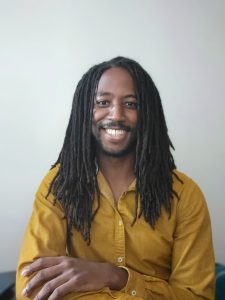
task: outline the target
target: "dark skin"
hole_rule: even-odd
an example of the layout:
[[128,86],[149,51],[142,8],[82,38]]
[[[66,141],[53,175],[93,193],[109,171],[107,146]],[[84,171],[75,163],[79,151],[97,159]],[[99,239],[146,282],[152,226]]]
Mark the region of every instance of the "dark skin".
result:
[[42,287],[34,299],[49,299],[51,300],[60,299],[67,294],[73,292],[85,292],[99,290],[107,286],[111,289],[116,290],[120,290],[126,283],[127,277],[127,273],[126,271],[111,264],[107,263],[92,262],[77,258],[73,258],[65,256],[61,256],[57,257],[43,257],[36,260],[23,270],[23,275],[28,276],[36,272],[36,275],[30,280],[25,289],[23,295],[28,296],[32,295],[32,291],[38,287]]
[[[130,75],[126,70],[117,67],[106,70],[100,79],[93,112],[93,134],[98,142],[98,155],[99,167],[108,182],[113,194],[116,205],[121,195],[127,190],[134,177],[134,153],[131,146],[136,136],[130,131],[120,127],[121,124],[128,128],[135,128],[137,121],[137,103],[135,95],[135,90],[133,81]],[[39,287],[39,291],[34,299],[38,300],[47,299],[54,300],[59,299],[71,292],[81,292],[96,291],[108,286],[111,290],[120,290],[127,284],[128,274],[126,270],[110,263],[104,262],[94,262],[78,258],[74,258],[65,256],[57,257],[43,257],[38,259],[23,269],[22,274],[24,276],[34,275],[23,291],[23,296],[30,296]],[[112,127],[103,128],[105,124],[110,124],[110,122],[114,122]]]

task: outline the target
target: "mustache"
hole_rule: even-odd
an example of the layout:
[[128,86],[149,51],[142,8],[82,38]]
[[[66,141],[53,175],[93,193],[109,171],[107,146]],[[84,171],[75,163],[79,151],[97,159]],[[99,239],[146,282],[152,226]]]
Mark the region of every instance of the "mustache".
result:
[[112,122],[108,122],[104,124],[100,124],[98,125],[98,129],[116,129],[114,128],[121,130],[123,130],[129,132],[133,130],[132,128],[123,124],[123,122],[119,121],[110,121]]

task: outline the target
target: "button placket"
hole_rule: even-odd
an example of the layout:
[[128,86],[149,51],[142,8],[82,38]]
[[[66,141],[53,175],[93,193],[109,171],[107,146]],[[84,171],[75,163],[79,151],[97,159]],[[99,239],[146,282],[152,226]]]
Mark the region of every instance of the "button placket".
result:
[[118,257],[117,261],[120,263],[122,263],[123,259],[123,257]]
[[115,230],[115,254],[116,264],[119,265],[125,265],[125,236],[123,222],[121,217],[118,211],[116,211]]
[[119,220],[118,223],[119,226],[123,225],[123,224],[122,220]]

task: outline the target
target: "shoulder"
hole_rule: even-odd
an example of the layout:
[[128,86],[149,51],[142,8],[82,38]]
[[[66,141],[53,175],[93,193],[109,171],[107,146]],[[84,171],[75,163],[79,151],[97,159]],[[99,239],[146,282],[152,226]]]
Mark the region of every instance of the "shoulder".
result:
[[49,171],[43,178],[39,186],[38,190],[43,189],[48,189],[51,183],[57,174],[59,169],[59,165],[56,166],[49,170]]
[[62,206],[52,193],[49,192],[49,188],[59,169],[59,168],[58,164],[57,166],[53,168],[45,175],[40,184],[37,190],[35,197],[33,208],[35,213],[42,214],[42,215],[47,214],[49,212],[53,213],[61,218],[64,218],[64,211]]
[[49,170],[47,174],[44,176],[42,181],[41,184],[50,185],[53,180],[57,174],[59,169],[59,165],[56,166]]
[[36,198],[44,198],[49,201],[52,202],[54,202],[54,197],[50,192],[49,194],[49,189],[52,182],[55,177],[56,176],[59,169],[59,165],[58,165],[49,170],[49,171],[43,178],[37,190],[36,194]]
[[183,192],[193,192],[193,190],[196,190],[201,191],[201,190],[197,183],[191,178],[185,174],[181,172],[176,169],[176,170],[173,171],[173,187],[174,191],[178,194],[179,197]]
[[201,189],[195,181],[185,174],[177,170],[174,171],[173,180],[173,189],[176,193],[178,197],[177,201],[176,202],[178,211],[179,210],[183,210],[187,212],[185,213],[192,213],[203,210],[207,211],[207,206],[205,198],[203,193]]

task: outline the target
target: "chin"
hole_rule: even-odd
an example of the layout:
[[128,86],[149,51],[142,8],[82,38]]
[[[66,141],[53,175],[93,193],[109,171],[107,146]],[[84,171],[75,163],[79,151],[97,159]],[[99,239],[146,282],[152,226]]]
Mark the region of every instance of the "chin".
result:
[[105,155],[105,156],[117,158],[120,158],[128,156],[134,153],[135,151],[134,147],[127,147],[129,148],[119,150],[115,150],[103,148],[101,148],[101,153]]

